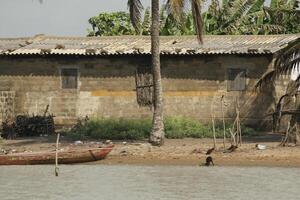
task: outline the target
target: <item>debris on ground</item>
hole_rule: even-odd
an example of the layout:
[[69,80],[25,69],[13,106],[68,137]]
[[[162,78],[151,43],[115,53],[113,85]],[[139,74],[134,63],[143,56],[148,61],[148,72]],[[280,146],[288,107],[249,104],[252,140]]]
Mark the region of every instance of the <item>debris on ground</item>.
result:
[[256,148],[259,150],[265,150],[267,148],[266,145],[260,144],[256,144]]
[[74,144],[77,145],[83,145],[83,142],[79,140],[77,141],[75,141]]

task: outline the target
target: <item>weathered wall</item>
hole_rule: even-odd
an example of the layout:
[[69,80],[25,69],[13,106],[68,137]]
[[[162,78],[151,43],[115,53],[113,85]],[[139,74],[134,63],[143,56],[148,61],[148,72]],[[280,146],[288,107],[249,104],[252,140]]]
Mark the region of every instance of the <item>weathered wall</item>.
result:
[[[14,109],[15,114],[22,113],[42,113],[49,103],[51,111],[56,117],[57,122],[63,123],[74,122],[75,118],[87,115],[98,117],[121,117],[130,118],[151,117],[151,110],[146,107],[139,107],[136,102],[135,83],[135,71],[137,66],[144,65],[150,65],[150,57],[141,56],[137,57],[131,56],[97,58],[53,57],[37,58],[33,57],[21,58],[0,58],[0,91],[11,91],[15,92]],[[234,106],[237,98],[239,99],[242,115],[249,122],[256,122],[262,120],[262,116],[269,110],[273,103],[272,90],[267,90],[264,94],[253,91],[257,79],[270,67],[271,57],[265,56],[209,55],[211,56],[162,56],[162,70],[165,111],[166,116],[185,116],[204,121],[210,121],[212,107],[217,117],[221,117],[221,99],[223,95],[226,103],[225,109],[226,118],[231,119],[234,115]],[[247,68],[247,90],[242,92],[227,92],[227,68]],[[61,89],[60,69],[64,67],[73,67],[78,68],[80,73],[78,89]]]

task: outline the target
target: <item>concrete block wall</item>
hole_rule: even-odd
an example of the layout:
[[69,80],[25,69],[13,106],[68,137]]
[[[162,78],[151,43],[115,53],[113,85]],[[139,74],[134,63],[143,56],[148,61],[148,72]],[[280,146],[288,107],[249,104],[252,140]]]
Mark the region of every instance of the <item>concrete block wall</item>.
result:
[[[153,112],[147,107],[139,107],[136,102],[135,83],[135,71],[137,67],[151,64],[150,56],[115,56],[98,58],[88,57],[59,57],[50,57],[0,58],[0,91],[15,91],[14,109],[16,113],[42,114],[49,103],[49,111],[56,116],[56,121],[63,124],[72,123],[79,117],[85,116],[111,118],[150,118]],[[222,116],[220,99],[224,95],[226,119],[230,120],[235,117],[234,110],[236,99],[239,99],[242,115],[248,121],[258,122],[263,119],[264,114],[273,104],[270,90],[261,95],[253,90],[257,80],[269,67],[271,60],[270,56],[207,55],[209,56],[162,56],[161,60],[165,109],[165,116],[183,116],[203,121],[210,121],[212,109],[218,119]],[[247,69],[247,90],[240,92],[227,91],[227,68],[242,68]],[[66,67],[79,69],[79,83],[77,89],[62,89],[61,84],[60,69]]]
[[3,121],[12,119],[14,116],[14,106],[15,92],[13,91],[1,91],[0,94],[0,123],[4,122]]

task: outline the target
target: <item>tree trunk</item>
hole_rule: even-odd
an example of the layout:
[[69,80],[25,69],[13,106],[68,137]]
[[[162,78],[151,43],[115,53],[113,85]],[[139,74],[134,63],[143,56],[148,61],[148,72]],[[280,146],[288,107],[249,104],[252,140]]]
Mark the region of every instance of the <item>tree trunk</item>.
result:
[[154,99],[153,110],[154,108],[153,114],[152,129],[150,134],[150,138],[149,140],[152,145],[162,145],[164,142],[165,133],[164,135],[163,112],[163,106],[162,87],[161,76],[160,65],[159,32],[160,27],[159,4],[159,0],[152,0],[152,18],[151,41],[152,64],[153,75],[154,89]]

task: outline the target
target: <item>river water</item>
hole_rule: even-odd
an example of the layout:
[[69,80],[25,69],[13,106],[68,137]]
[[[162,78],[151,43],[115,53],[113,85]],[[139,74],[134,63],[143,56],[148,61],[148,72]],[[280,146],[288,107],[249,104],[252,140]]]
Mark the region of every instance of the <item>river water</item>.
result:
[[8,166],[0,167],[0,200],[92,200],[96,199],[107,200],[171,200],[176,199],[185,200],[214,199],[231,200],[236,199],[263,200],[286,199],[293,200],[300,199],[300,169],[296,168],[278,168],[256,167],[198,167],[176,166],[138,166],[116,165],[112,166],[108,165],[71,165],[67,166],[60,166],[60,173],[58,177],[54,177],[54,166]]

